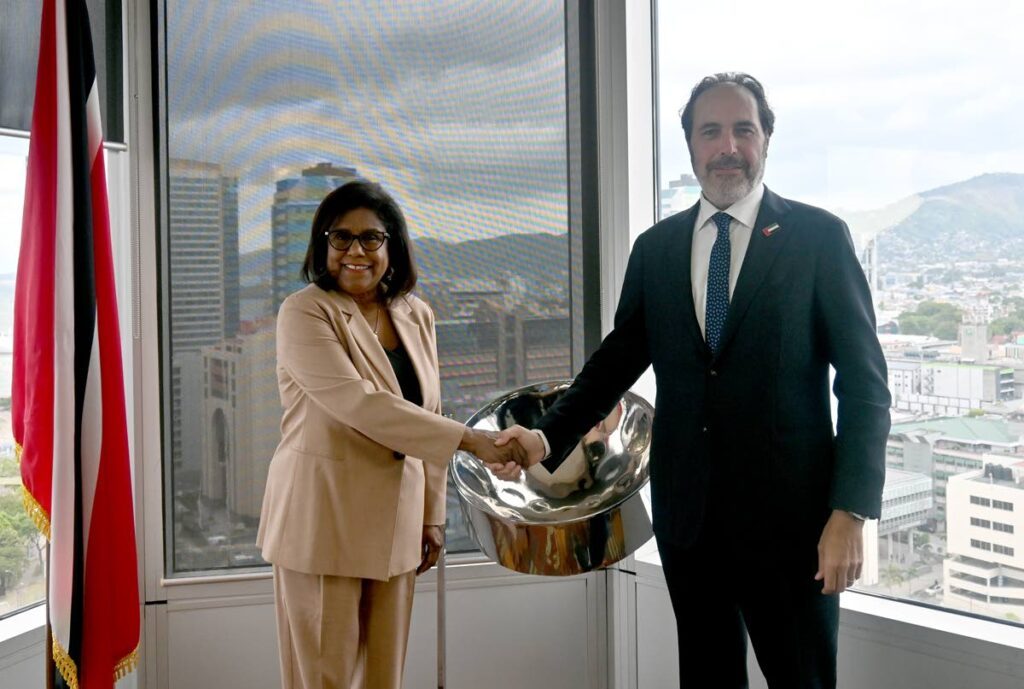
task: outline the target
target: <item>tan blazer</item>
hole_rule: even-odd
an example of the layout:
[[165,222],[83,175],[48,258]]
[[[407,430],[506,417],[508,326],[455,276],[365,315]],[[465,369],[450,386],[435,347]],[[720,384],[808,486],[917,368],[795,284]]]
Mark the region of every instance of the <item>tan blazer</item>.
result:
[[404,400],[386,353],[350,296],[311,285],[289,296],[280,307],[277,324],[277,375],[283,408],[282,439],[270,464],[257,541],[266,561],[300,572],[384,580],[415,568],[421,560],[422,524],[444,524],[447,464],[463,436],[464,426],[440,415],[440,387],[433,314],[426,304],[412,295],[396,299],[390,307],[390,318],[415,367],[424,400],[422,408]]

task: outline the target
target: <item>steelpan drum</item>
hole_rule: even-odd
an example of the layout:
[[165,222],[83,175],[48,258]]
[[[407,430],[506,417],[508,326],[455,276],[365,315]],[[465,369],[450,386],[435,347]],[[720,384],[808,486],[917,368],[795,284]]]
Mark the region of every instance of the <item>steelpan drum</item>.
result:
[[[539,464],[522,473],[519,479],[506,482],[494,476],[476,457],[460,450],[451,460],[451,472],[472,537],[485,554],[506,568],[522,573],[563,576],[583,573],[616,563],[652,538],[651,523],[639,491],[649,479],[649,456],[654,409],[644,399],[628,391],[610,415],[588,432],[553,474]],[[466,425],[480,430],[495,431],[517,424],[530,428],[570,385],[572,381],[554,381],[520,388],[490,403],[473,415]]]

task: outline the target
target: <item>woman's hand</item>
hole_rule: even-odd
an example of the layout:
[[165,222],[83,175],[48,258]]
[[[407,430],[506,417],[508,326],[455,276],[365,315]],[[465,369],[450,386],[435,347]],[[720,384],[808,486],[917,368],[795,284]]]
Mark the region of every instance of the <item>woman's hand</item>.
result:
[[458,448],[474,455],[487,465],[505,465],[511,463],[527,467],[530,465],[528,453],[518,442],[510,442],[506,440],[500,445],[495,444],[500,435],[495,432],[481,431],[467,428],[464,433],[463,439]]
[[422,561],[416,571],[417,576],[427,571],[437,563],[444,543],[444,527],[435,525],[424,525],[422,535],[421,545]]

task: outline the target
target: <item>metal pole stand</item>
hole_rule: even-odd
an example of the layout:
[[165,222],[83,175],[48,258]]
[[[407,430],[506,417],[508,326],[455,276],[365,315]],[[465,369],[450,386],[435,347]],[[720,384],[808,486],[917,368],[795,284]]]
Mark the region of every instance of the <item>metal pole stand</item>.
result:
[[445,577],[446,547],[442,546],[437,565],[437,689],[445,689],[446,675],[446,620]]

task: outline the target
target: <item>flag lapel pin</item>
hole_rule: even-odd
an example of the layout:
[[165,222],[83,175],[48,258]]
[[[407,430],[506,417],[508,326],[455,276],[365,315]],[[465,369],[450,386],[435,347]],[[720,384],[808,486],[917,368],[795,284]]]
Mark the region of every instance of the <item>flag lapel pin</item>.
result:
[[779,223],[774,223],[762,229],[761,232],[765,237],[771,237],[774,233],[780,229]]

